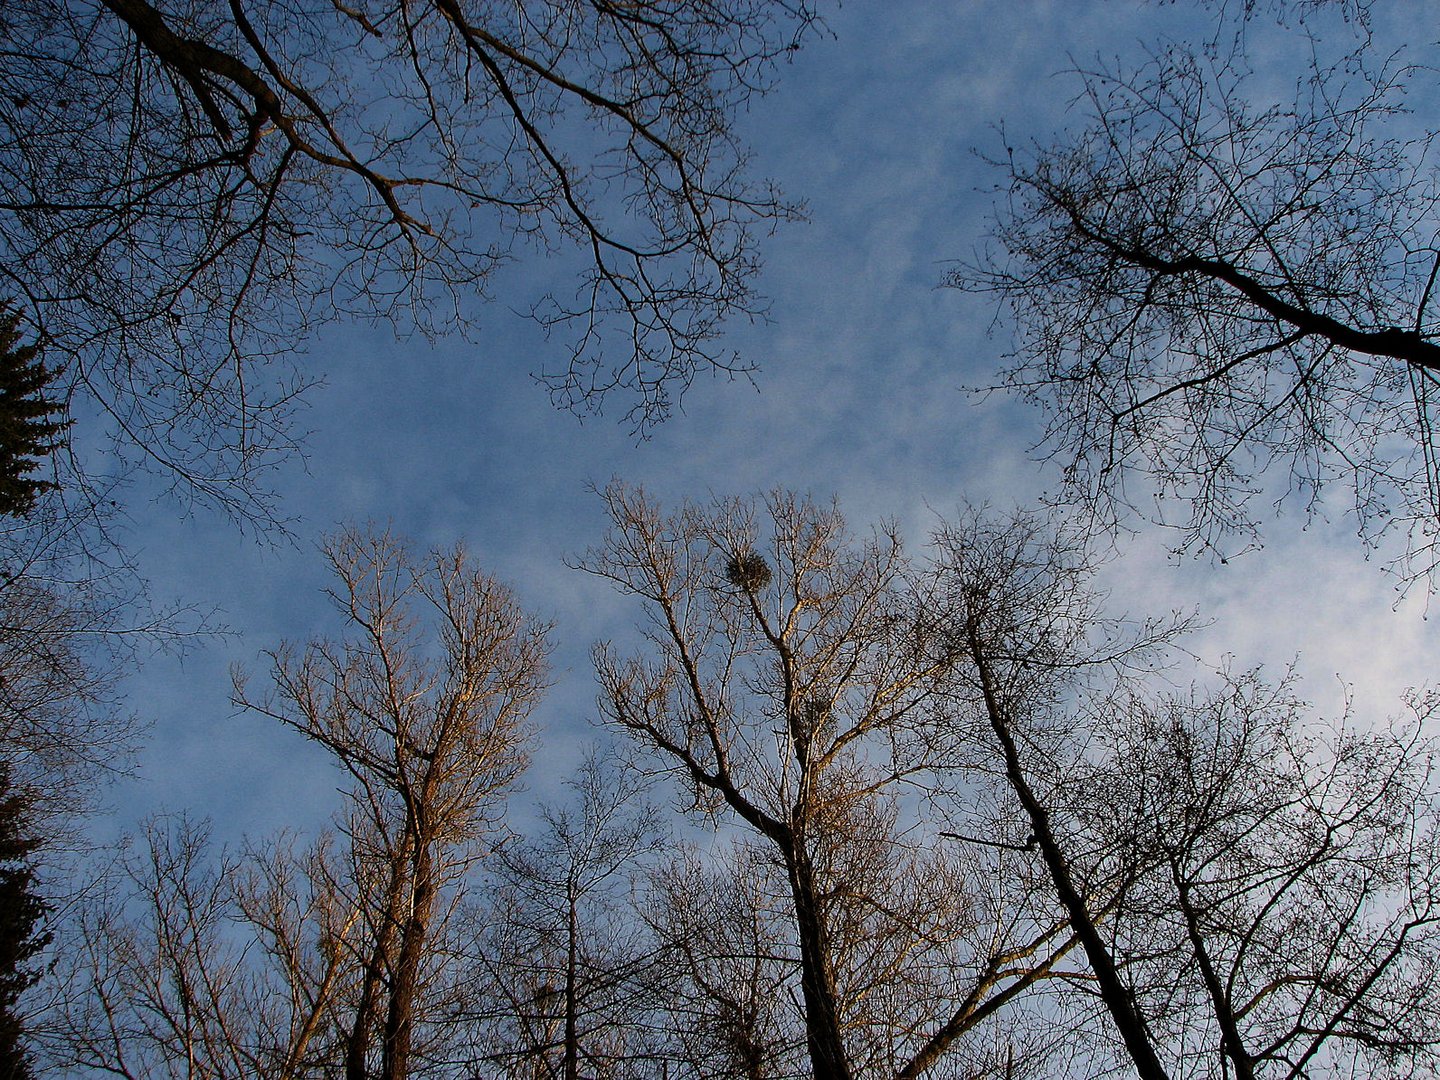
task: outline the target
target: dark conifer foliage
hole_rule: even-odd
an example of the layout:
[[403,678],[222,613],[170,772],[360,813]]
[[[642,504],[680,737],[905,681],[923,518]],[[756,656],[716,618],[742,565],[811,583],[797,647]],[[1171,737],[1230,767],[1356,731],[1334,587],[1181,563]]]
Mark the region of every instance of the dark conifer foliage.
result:
[[49,908],[36,892],[36,876],[29,859],[40,843],[27,832],[28,799],[11,788],[8,769],[0,767],[0,1080],[26,1080],[34,1074],[21,1039],[24,1024],[17,1005],[22,994],[39,979],[39,972],[28,965],[50,942],[49,932],[36,932]]
[[32,475],[39,467],[40,460],[55,450],[57,437],[68,427],[68,422],[56,418],[61,406],[45,392],[57,374],[42,363],[37,345],[22,343],[19,313],[0,302],[0,514],[20,517],[29,513],[38,494],[55,485]]

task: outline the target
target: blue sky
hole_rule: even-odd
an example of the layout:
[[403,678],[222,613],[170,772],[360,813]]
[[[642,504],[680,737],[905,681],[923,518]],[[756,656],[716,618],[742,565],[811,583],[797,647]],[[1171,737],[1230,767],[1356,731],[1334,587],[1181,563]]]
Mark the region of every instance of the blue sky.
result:
[[[1011,341],[991,302],[937,287],[949,264],[983,241],[994,177],[972,151],[998,149],[1000,121],[1014,138],[1045,138],[1063,124],[1076,81],[1054,73],[1096,56],[1130,55],[1164,34],[1192,37],[1210,18],[1193,5],[856,0],[828,14],[834,36],[812,41],[783,74],[775,93],[740,121],[756,152],[756,169],[808,204],[810,223],[784,227],[768,242],[761,290],[772,299],[770,324],[734,327],[730,344],[761,366],[757,385],[700,378],[670,421],[638,446],[614,415],[579,422],[553,409],[531,376],[558,348],[509,310],[565,283],[541,257],[521,262],[498,280],[477,342],[401,340],[382,330],[337,326],[310,344],[310,361],[328,382],[309,399],[307,457],[275,477],[283,513],[296,519],[292,539],[258,543],[215,514],[181,517],[170,503],[137,503],[131,514],[140,563],[160,598],[219,605],[233,633],[148,662],[130,682],[130,706],[153,724],[135,776],[109,793],[114,813],[95,824],[102,839],[163,808],[212,815],[223,839],[322,822],[335,806],[338,777],[319,753],[265,721],[235,715],[227,702],[232,662],[263,676],[262,649],[341,630],[323,598],[316,539],[340,521],[387,522],[422,546],[465,540],[484,567],[512,584],[528,607],[557,624],[556,684],[538,718],[545,732],[528,784],[534,795],[553,794],[588,737],[594,694],[587,653],[595,639],[623,635],[637,611],[563,564],[603,534],[598,502],[586,489],[615,477],[644,485],[667,502],[781,486],[838,498],[854,525],[895,516],[917,552],[931,523],[963,501],[1026,505],[1054,483],[1053,471],[1026,458],[1037,420],[1025,406],[998,397],[976,403],[960,387],[989,379]],[[1205,661],[1282,664],[1302,653],[1307,695],[1332,711],[1349,685],[1361,706],[1381,715],[1397,710],[1399,690],[1428,676],[1434,634],[1421,597],[1400,605],[1376,562],[1367,562],[1338,506],[1333,522],[1277,521],[1265,549],[1224,566],[1167,560],[1162,537],[1138,535],[1108,572],[1118,607],[1139,613],[1193,607],[1215,622],[1193,641]]]

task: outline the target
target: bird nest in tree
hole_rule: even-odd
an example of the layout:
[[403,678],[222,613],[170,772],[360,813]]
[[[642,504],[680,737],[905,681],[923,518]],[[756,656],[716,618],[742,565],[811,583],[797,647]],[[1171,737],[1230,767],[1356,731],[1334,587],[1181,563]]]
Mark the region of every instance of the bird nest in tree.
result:
[[771,581],[772,573],[765,559],[753,550],[732,555],[725,566],[726,579],[739,588],[752,593],[764,588]]

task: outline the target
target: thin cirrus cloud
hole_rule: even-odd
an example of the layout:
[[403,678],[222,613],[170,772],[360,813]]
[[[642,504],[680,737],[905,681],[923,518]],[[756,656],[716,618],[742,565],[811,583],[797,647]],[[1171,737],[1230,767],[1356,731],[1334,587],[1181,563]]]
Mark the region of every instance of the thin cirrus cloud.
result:
[[[1025,506],[1056,485],[1055,473],[1026,456],[1041,428],[1033,411],[1000,396],[976,401],[962,389],[991,379],[1010,340],[990,301],[936,289],[948,265],[982,244],[995,179],[973,151],[1000,152],[1007,139],[1045,139],[1062,124],[1077,84],[1057,73],[1100,53],[1132,55],[1164,34],[1193,34],[1209,15],[1203,6],[896,2],[845,6],[828,14],[835,37],[812,41],[783,73],[777,91],[743,121],[759,170],[808,204],[810,224],[783,227],[769,243],[761,288],[772,300],[769,322],[734,326],[726,343],[762,367],[755,384],[700,377],[672,419],[638,446],[611,416],[578,421],[555,411],[531,376],[553,352],[537,329],[507,310],[525,305],[518,280],[501,279],[477,343],[405,341],[357,327],[336,328],[313,343],[309,358],[329,381],[311,399],[309,457],[276,478],[296,542],[260,546],[205,516],[174,521],[161,506],[139,528],[142,563],[160,594],[221,604],[234,635],[202,642],[182,661],[161,656],[136,675],[132,700],[155,721],[137,780],[116,788],[114,831],[164,807],[212,815],[227,838],[320,821],[335,809],[339,775],[296,736],[230,710],[228,666],[237,661],[263,679],[262,649],[342,629],[324,601],[316,538],[342,520],[388,522],[426,546],[466,540],[482,565],[515,587],[524,604],[556,624],[555,686],[538,716],[547,733],[528,784],[534,796],[553,794],[590,730],[594,692],[587,654],[594,640],[629,635],[635,612],[597,583],[564,566],[604,530],[599,505],[586,486],[619,478],[644,485],[667,504],[781,486],[838,499],[854,525],[896,517],[916,552],[936,517],[964,502]],[[1336,520],[1302,533],[1293,517],[1278,523],[1266,548],[1224,565],[1166,559],[1163,537],[1142,533],[1107,573],[1116,608],[1135,612],[1197,607],[1212,623],[1194,641],[1206,661],[1282,665],[1298,653],[1313,696],[1328,702],[1346,684],[1382,714],[1397,709],[1400,688],[1423,680],[1429,632],[1420,601],[1393,610],[1390,583],[1364,557],[1336,506]],[[544,283],[548,268],[537,253],[521,270],[525,285]]]

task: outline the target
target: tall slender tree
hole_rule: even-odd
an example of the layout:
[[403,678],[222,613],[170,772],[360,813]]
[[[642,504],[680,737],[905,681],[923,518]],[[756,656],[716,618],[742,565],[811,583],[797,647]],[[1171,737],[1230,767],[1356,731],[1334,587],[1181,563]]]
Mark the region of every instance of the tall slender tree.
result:
[[[645,612],[647,649],[628,658],[603,645],[596,650],[603,715],[681,783],[695,812],[746,829],[774,877],[758,889],[780,913],[811,1074],[818,1080],[845,1080],[858,1075],[914,1076],[961,1056],[988,1020],[1050,971],[1072,946],[1051,920],[1038,922],[973,888],[967,875],[952,873],[933,821],[921,821],[906,795],[933,787],[948,749],[928,722],[953,658],[928,650],[930,626],[915,616],[912,568],[893,527],[856,536],[836,509],[783,491],[756,499],[723,499],[665,514],[639,490],[614,485],[604,493],[613,531],[581,564],[639,600]],[[771,1055],[755,1036],[765,1025],[746,1022],[739,1067],[747,1075]]]
[[1291,682],[1269,683],[1256,672],[1223,672],[1210,685],[1179,693],[1145,678],[1180,625],[1172,621],[1132,624],[1102,618],[1085,553],[1032,516],[999,523],[972,518],[942,535],[937,573],[946,590],[932,605],[947,628],[963,708],[955,713],[1007,793],[1081,945],[1092,993],[1102,1002],[1121,1057],[1146,1080],[1183,1077],[1306,1078],[1433,1076],[1440,1061],[1435,978],[1440,962],[1440,797],[1435,785],[1434,694],[1413,695],[1408,719],[1390,725],[1344,716],[1339,723],[1323,723],[1295,698]]
[[184,821],[156,822],[116,865],[82,912],[60,961],[71,995],[56,1009],[48,1063],[68,1074],[293,1078],[320,1073],[354,1080],[429,1075],[453,1058],[450,999],[459,909],[481,858],[498,842],[505,797],[528,762],[533,709],[547,682],[548,628],[525,614],[509,590],[475,568],[461,548],[415,557],[394,536],[349,530],[324,547],[337,583],[331,595],[348,624],[344,639],[276,649],[268,691],[250,693],[237,675],[236,704],[297,731],[323,749],[350,780],[338,830],[303,848],[287,837],[213,859],[206,831]]

